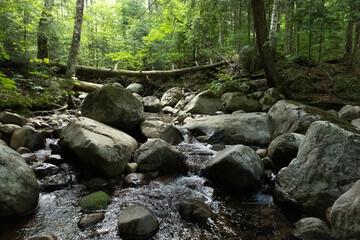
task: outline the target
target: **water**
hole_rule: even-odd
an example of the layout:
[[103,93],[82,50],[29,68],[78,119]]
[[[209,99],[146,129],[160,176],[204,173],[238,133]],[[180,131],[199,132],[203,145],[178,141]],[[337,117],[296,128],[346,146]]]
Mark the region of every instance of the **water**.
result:
[[[139,203],[148,207],[155,215],[160,223],[159,232],[151,239],[220,239],[283,239],[291,236],[292,224],[273,204],[268,185],[264,185],[260,191],[250,196],[241,196],[235,192],[225,191],[208,183],[207,179],[199,175],[206,162],[216,154],[211,145],[200,143],[187,132],[182,129],[185,140],[176,147],[187,155],[186,163],[190,169],[187,176],[169,177],[159,177],[154,179],[147,185],[135,188],[131,187],[127,188],[123,187],[121,178],[115,179],[110,187],[100,189],[111,195],[111,203],[105,212],[105,219],[100,223],[83,231],[77,228],[77,223],[84,214],[77,203],[79,198],[96,190],[85,185],[80,174],[73,167],[68,168],[69,173],[78,176],[68,187],[51,192],[42,192],[39,201],[39,206],[35,212],[21,221],[15,222],[8,221],[0,224],[0,239],[8,240],[17,239],[26,239],[30,236],[38,234],[54,234],[60,239],[122,239],[119,235],[117,229],[117,221],[120,210],[133,203]],[[199,199],[208,204],[216,215],[207,221],[206,225],[202,226],[182,220],[177,210],[180,203],[183,199]],[[57,139],[47,139],[47,148],[36,152],[42,162],[50,154],[49,143],[56,143]]]

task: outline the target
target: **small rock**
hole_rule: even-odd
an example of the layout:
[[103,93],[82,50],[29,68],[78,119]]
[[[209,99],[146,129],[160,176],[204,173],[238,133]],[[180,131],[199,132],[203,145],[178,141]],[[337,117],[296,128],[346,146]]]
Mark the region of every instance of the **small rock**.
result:
[[161,106],[160,101],[156,96],[147,96],[142,99],[142,101],[144,105],[144,111],[147,112],[156,113],[160,111],[161,110]]
[[145,174],[139,173],[131,173],[126,176],[125,181],[126,186],[132,187],[136,187],[145,185],[149,184],[150,180],[150,176]]
[[62,150],[61,146],[57,143],[56,144],[54,143],[50,143],[49,147],[50,147],[52,155],[53,154],[62,154]]
[[102,191],[98,191],[98,192],[93,193],[85,196],[81,198],[78,202],[80,207],[85,211],[93,211],[102,210],[106,209],[110,202],[111,201],[109,195]]
[[183,140],[183,137],[181,133],[173,124],[169,123],[165,123],[161,121],[146,120],[140,125],[143,135],[147,137],[148,138],[159,138],[169,143],[170,144],[177,144]]
[[0,137],[1,135],[4,140],[10,141],[12,135],[15,130],[21,128],[20,126],[13,124],[3,124],[1,125],[0,126]]
[[106,216],[102,213],[92,213],[94,214],[89,214],[84,216],[78,221],[77,225],[80,229],[84,229],[92,226],[102,221],[105,217]]
[[296,229],[294,233],[295,236],[301,239],[308,240],[332,240],[333,238],[330,228],[321,220],[319,218],[309,217],[308,218],[304,218],[295,223]]
[[62,164],[63,162],[64,164],[64,160],[60,155],[56,154],[52,154],[48,156],[47,156],[45,161],[43,162],[47,163],[52,164],[57,166]]
[[107,186],[110,185],[110,181],[109,180],[104,178],[96,177],[97,178],[92,178],[89,180],[85,182],[85,185],[90,188],[102,188]]
[[0,145],[4,146],[8,146],[8,145],[4,140],[0,139]]
[[40,163],[32,167],[33,170],[35,174],[38,178],[42,178],[47,176],[51,176],[54,175],[59,172],[59,168],[56,166],[52,164],[48,163]]
[[234,114],[242,114],[246,112],[243,110],[238,110],[231,113]]
[[36,235],[32,236],[27,240],[58,240],[58,239],[55,235],[51,234],[47,235]]
[[170,89],[165,92],[161,99],[161,106],[163,107],[167,106],[174,107],[177,103],[183,96],[183,92],[181,88],[177,87],[175,87]]
[[168,106],[165,107],[161,110],[165,113],[173,113],[174,111],[174,109],[172,107]]
[[188,199],[182,201],[179,206],[179,212],[182,217],[186,220],[198,223],[205,223],[207,219],[213,215],[213,213],[210,207],[201,201],[200,200],[192,199]]
[[136,172],[138,165],[137,163],[131,162],[133,163],[128,163],[126,167],[125,166],[125,171],[128,173],[132,173]]
[[132,83],[125,88],[127,89],[134,93],[141,94],[143,93],[144,89],[144,88],[143,84],[139,83]]
[[15,130],[11,138],[10,144],[11,148],[16,149],[19,147],[26,147],[32,151],[37,150],[44,148],[45,148],[45,139],[43,135],[38,131],[29,126],[25,126],[23,127]]
[[33,162],[37,162],[38,160],[37,156],[33,153],[23,153],[25,154],[21,154],[21,157],[25,159],[26,163],[28,163],[28,164]]
[[21,126],[23,125],[23,120],[21,116],[17,114],[4,111],[0,113],[0,122],[4,124],[15,124]]
[[43,191],[49,192],[64,188],[65,187],[66,187],[71,183],[72,179],[71,175],[69,175],[64,172],[63,172],[58,173],[58,174],[46,177],[40,180],[40,184]]
[[360,129],[360,118],[356,119],[355,119],[351,121],[351,124],[355,126],[355,127]]
[[351,121],[360,117],[360,111],[358,107],[350,105],[346,105],[338,112],[338,116],[341,118],[351,122]]
[[265,169],[269,169],[274,170],[275,168],[275,166],[272,160],[270,159],[272,158],[266,157],[265,157],[261,159],[262,164],[263,164]]
[[257,150],[256,151],[256,155],[257,153],[259,157],[262,158],[266,157],[267,153],[267,149],[259,149]]
[[20,154],[31,153],[33,152],[29,149],[25,147],[20,147],[15,150]]

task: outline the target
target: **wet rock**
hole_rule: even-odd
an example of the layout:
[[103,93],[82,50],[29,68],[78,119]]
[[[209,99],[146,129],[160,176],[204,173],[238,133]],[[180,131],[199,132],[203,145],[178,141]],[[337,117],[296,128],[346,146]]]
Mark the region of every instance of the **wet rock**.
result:
[[128,163],[126,167],[125,166],[125,171],[128,173],[132,173],[136,172],[137,168],[138,168],[138,164],[133,162],[134,163]]
[[337,199],[333,205],[331,211],[331,225],[334,235],[336,239],[359,239],[360,235],[360,213],[359,215],[360,209],[360,181],[357,181],[351,188],[351,189],[346,192]]
[[33,152],[29,149],[25,147],[20,147],[15,150],[20,154],[31,153]]
[[80,229],[84,229],[92,226],[102,221],[105,217],[106,216],[102,213],[92,213],[94,214],[89,214],[84,216],[78,221],[77,225]]
[[267,157],[265,157],[261,159],[262,164],[263,164],[265,169],[269,169],[274,170],[275,168],[275,166],[271,158]]
[[1,124],[0,127],[0,137],[5,140],[8,141],[10,141],[11,137],[15,130],[21,128],[19,125],[11,124]]
[[256,154],[261,158],[263,158],[267,156],[268,150],[266,149],[258,149],[257,151],[256,149]]
[[172,107],[168,106],[165,107],[161,110],[165,113],[171,113],[171,115],[174,111],[174,109]]
[[301,239],[306,240],[331,240],[335,239],[333,237],[330,229],[321,219],[312,217],[307,217],[309,218],[304,218],[295,223],[296,229],[294,233],[295,236]]
[[38,131],[29,126],[25,126],[23,127],[15,130],[11,138],[10,144],[11,148],[16,149],[20,147],[25,147],[33,151],[45,148],[45,139],[43,135]]
[[326,111],[334,116],[338,116],[338,112],[336,110],[331,109],[329,110]]
[[50,176],[54,175],[59,172],[59,168],[56,166],[52,164],[48,163],[38,163],[32,167],[32,169],[37,177],[40,178],[47,177],[45,176]]
[[147,239],[154,235],[158,230],[159,226],[159,222],[151,211],[146,207],[139,204],[131,205],[120,212],[118,222],[118,227],[120,235],[125,238],[134,239]]
[[148,139],[148,141],[135,151],[134,156],[134,160],[138,165],[138,170],[144,172],[159,171],[164,174],[169,174],[180,173],[185,174],[187,171],[187,167],[184,162],[185,162],[185,155],[181,152],[169,144],[164,141],[160,139]]
[[63,162],[64,164],[64,160],[61,156],[61,155],[56,154],[52,154],[48,156],[47,156],[45,161],[43,162],[46,163],[52,164],[57,166],[62,164]]
[[259,101],[259,102],[262,107],[262,111],[267,111],[275,104],[279,101],[286,98],[275,88],[268,88],[270,89],[266,90],[263,96]]
[[103,191],[99,191],[85,196],[81,198],[78,202],[80,207],[85,211],[94,211],[103,210],[107,208],[111,201],[109,196],[104,192]]
[[183,122],[186,118],[191,117],[191,113],[185,113],[184,111],[180,111],[178,114],[173,120],[174,123],[179,123],[179,124]]
[[132,94],[139,102],[143,103],[143,97],[137,93],[132,93]]
[[160,121],[146,120],[141,125],[141,130],[143,134],[144,135],[148,138],[159,138],[169,143],[170,144],[177,144],[183,140],[182,134],[181,133],[177,128],[170,123],[165,123]]
[[265,113],[245,113],[243,114],[228,114],[217,116],[209,116],[196,119],[186,119],[184,128],[188,129],[195,137],[203,136],[207,142],[212,143],[236,144],[253,145],[257,146],[268,145],[270,142],[273,130],[273,126],[272,119]]
[[360,143],[360,134],[356,134],[331,123],[323,121],[317,121],[311,125],[304,139],[300,145],[296,159],[293,160],[288,167],[282,169],[278,174],[275,180],[275,185],[274,196],[277,203],[284,207],[299,210],[311,216],[324,218],[327,208],[333,205],[336,199],[348,190],[360,176],[359,167],[360,169]]
[[338,116],[341,118],[350,122],[355,119],[359,118],[360,116],[360,107],[358,106],[346,105],[338,112]]
[[142,99],[142,101],[144,105],[144,111],[147,112],[156,113],[160,111],[161,109],[160,100],[155,96],[147,96]]
[[40,184],[43,191],[49,192],[64,188],[68,186],[72,181],[73,177],[67,173],[65,172],[61,172],[59,173],[51,176],[45,177],[40,180]]
[[132,83],[125,88],[129,90],[133,93],[142,94],[144,92],[144,88],[143,84],[139,83]]
[[305,136],[301,134],[293,133],[286,133],[279,136],[272,141],[268,147],[268,157],[270,157],[277,168],[280,169],[289,165],[290,162],[296,157],[299,147]]
[[179,100],[179,102],[175,105],[174,109],[176,109],[183,110],[184,108],[187,103],[184,99],[183,99]]
[[193,199],[186,199],[181,202],[179,206],[179,212],[182,217],[183,218],[188,221],[190,221],[198,223],[205,223],[209,217],[210,217],[214,214],[213,213],[210,207],[203,202],[199,200]]
[[106,86],[105,87],[90,93],[85,98],[81,107],[81,111],[82,115],[89,118],[120,129],[126,131],[130,131],[136,129],[145,118],[143,109],[143,105],[132,95],[130,91],[120,87]]
[[245,191],[255,191],[260,184],[261,177],[264,172],[264,168],[261,162],[259,157],[254,150],[249,147],[242,145],[236,145],[227,148],[222,151],[218,152],[214,158],[207,162],[204,169],[209,179],[227,186],[234,187],[238,190]]
[[214,114],[218,111],[226,112],[226,110],[222,103],[218,98],[216,95],[209,91],[205,91],[200,93],[194,98],[184,107],[184,111],[187,113],[197,114],[216,115]]
[[108,177],[113,177],[120,174],[124,171],[125,167],[131,158],[132,152],[137,148],[138,144],[135,139],[123,132],[103,124],[87,118],[80,117],[79,119],[71,122],[63,129],[61,134],[60,143],[64,151],[74,154],[79,161],[87,168]]
[[47,234],[43,235],[36,235],[32,236],[27,240],[58,240],[58,239],[55,235],[51,234]]
[[27,164],[29,164],[33,162],[37,162],[38,160],[38,156],[37,158],[36,154],[32,153],[23,153],[25,154],[21,154],[21,157],[25,160]]
[[[52,154],[57,155],[55,154],[60,154],[60,155],[62,154],[62,150],[61,146],[57,143],[50,143],[49,148],[50,146],[51,152]],[[60,138],[60,135],[59,136]]]
[[359,129],[360,129],[360,118],[353,120],[351,122],[352,125]]
[[8,147],[0,145],[0,214],[0,218],[20,217],[30,212],[35,209],[38,203],[39,193],[40,190],[35,176],[33,172],[26,163],[19,153]]
[[177,103],[183,96],[183,92],[181,88],[177,87],[175,87],[170,89],[165,92],[161,99],[161,106],[163,107],[167,106],[174,107]]
[[13,124],[21,126],[25,123],[24,122],[23,118],[19,115],[17,114],[4,111],[5,112],[0,112],[0,122],[4,124]]
[[3,141],[5,140],[0,139],[0,145],[4,146],[8,146],[7,142]]
[[239,92],[235,92],[231,93],[226,93],[222,95],[220,99],[224,105],[225,107],[227,112],[231,113],[238,110],[242,110],[246,112],[256,112],[260,110],[260,106],[258,102],[248,97],[244,94]]
[[110,181],[108,179],[96,177],[97,178],[92,178],[89,180],[85,182],[85,185],[90,188],[101,188],[106,187],[110,185]]
[[139,173],[131,173],[127,175],[125,179],[125,185],[131,187],[136,187],[145,185],[149,184],[150,180],[150,176],[145,174]]

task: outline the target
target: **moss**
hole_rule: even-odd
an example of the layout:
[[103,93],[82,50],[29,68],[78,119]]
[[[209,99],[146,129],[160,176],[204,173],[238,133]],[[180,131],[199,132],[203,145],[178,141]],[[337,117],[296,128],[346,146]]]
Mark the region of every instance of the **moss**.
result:
[[86,211],[94,211],[106,209],[107,207],[110,203],[110,198],[106,193],[102,191],[98,191],[98,192],[93,193],[86,196],[80,199],[78,203],[81,208]]

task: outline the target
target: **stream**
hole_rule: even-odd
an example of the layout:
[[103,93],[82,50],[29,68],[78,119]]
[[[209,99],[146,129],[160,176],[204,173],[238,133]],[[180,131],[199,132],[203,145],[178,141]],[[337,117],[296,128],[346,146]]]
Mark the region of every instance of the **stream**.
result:
[[[263,187],[257,192],[251,195],[243,196],[230,189],[225,190],[213,184],[201,175],[201,170],[206,162],[216,154],[216,147],[199,142],[183,129],[182,130],[185,140],[176,147],[186,154],[189,171],[187,176],[170,177],[156,176],[148,185],[137,187],[124,187],[123,182],[124,176],[105,181],[103,185],[89,185],[89,177],[79,171],[68,159],[61,167],[71,179],[70,185],[64,188],[50,192],[41,191],[38,208],[33,213],[19,221],[0,222],[0,240],[26,239],[37,234],[54,234],[60,239],[80,240],[85,239],[122,239],[119,235],[117,229],[117,221],[120,210],[133,203],[139,203],[148,207],[155,215],[160,223],[159,231],[151,239],[198,239],[202,240],[213,239],[298,239],[292,236],[293,222],[279,210],[272,200],[270,184],[271,180],[264,182]],[[111,203],[105,212],[105,219],[101,222],[82,231],[77,227],[77,223],[84,214],[77,203],[80,198],[97,190],[103,190],[111,196]],[[180,202],[185,199],[200,199],[208,205],[216,215],[207,221],[207,225],[200,225],[183,220],[177,210]],[[49,143],[55,143],[59,140],[47,138],[46,149],[35,152],[41,163],[51,152]]]

